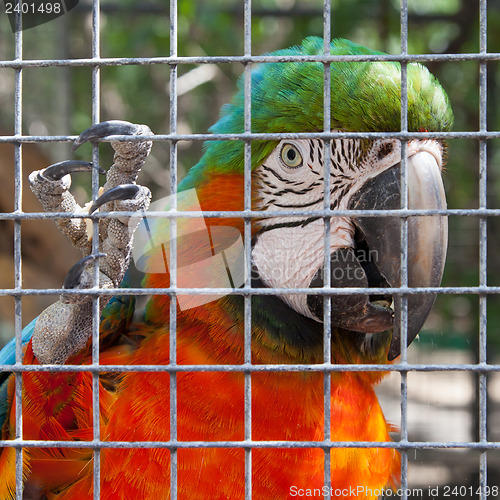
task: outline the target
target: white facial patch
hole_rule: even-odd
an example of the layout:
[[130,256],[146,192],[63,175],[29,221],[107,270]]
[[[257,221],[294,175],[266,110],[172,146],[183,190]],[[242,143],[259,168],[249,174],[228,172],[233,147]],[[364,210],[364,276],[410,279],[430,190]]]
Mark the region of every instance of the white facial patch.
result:
[[[276,288],[307,288],[314,276],[324,263],[325,239],[325,229],[323,218],[312,219],[302,215],[295,217],[266,218],[259,221],[262,231],[257,237],[252,250],[252,261],[258,272],[260,278],[266,286]],[[305,213],[324,209],[324,143],[319,140],[284,140],[277,146],[266,160],[255,172],[254,179],[257,186],[257,195],[253,198],[259,210],[283,211],[299,210]],[[354,182],[359,173],[357,169],[349,170],[349,163],[357,153],[353,149],[351,156],[342,150],[337,156],[336,162],[331,162],[332,200],[340,199]],[[348,218],[335,217],[330,220],[330,241],[329,254],[341,247],[353,248],[354,227]],[[279,297],[297,311],[308,317],[321,320],[312,314],[307,305],[307,294],[287,294]],[[332,150],[341,149],[344,144],[340,141],[333,141]]]
[[[253,205],[256,210],[279,212],[300,212],[300,215],[268,217],[257,221],[259,229],[252,251],[252,263],[263,283],[271,288],[307,288],[315,275],[324,264],[325,232],[323,217],[306,213],[324,210],[325,181],[325,143],[318,139],[305,140],[282,140],[264,162],[253,173],[254,192]],[[334,139],[330,141],[330,196],[329,205],[331,210],[347,210],[352,195],[370,179],[399,163],[401,159],[401,144],[399,140],[390,138],[373,140],[355,139]],[[330,222],[330,235],[329,256],[340,248],[354,248],[354,237],[355,227],[349,217],[331,217]],[[436,141],[409,141],[407,148],[408,158],[423,149],[432,154],[441,166],[442,146]],[[305,316],[319,320],[309,310],[306,294],[289,294],[279,296],[295,310]]]
[[[302,227],[283,227],[265,232],[259,235],[252,251],[252,260],[258,271],[260,278],[267,287],[286,288],[307,288],[315,274],[322,266],[324,262],[324,246],[325,230],[323,220],[318,219]],[[330,233],[330,245],[329,254],[341,247],[353,248],[354,244],[353,239],[354,227],[344,218],[335,218],[331,220]],[[307,294],[287,294],[279,297],[298,312],[310,318],[317,319],[310,311],[307,305]]]

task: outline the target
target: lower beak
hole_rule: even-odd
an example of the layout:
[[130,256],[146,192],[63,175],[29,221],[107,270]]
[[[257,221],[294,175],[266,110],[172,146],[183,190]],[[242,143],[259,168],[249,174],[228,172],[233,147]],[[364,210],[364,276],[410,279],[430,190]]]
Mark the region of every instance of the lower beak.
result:
[[[408,221],[408,240],[406,249],[402,247],[401,232],[402,218],[393,216],[356,217],[353,221],[356,228],[356,248],[341,248],[331,255],[331,287],[366,287],[397,288],[401,286],[401,256],[407,250],[407,287],[437,287],[441,283],[447,248],[447,217],[439,215],[426,216],[409,216]],[[365,333],[376,333],[393,329],[388,356],[389,361],[395,359],[401,353],[401,295],[332,295],[332,324],[342,328]],[[434,156],[427,151],[420,151],[408,158],[407,164],[408,182],[408,209],[446,209],[446,200],[439,166]],[[366,182],[351,198],[348,208],[354,210],[393,210],[401,208],[401,172],[399,163]],[[432,293],[407,295],[407,312],[406,345],[410,345],[422,327],[434,303],[436,294]],[[316,276],[310,286],[322,286],[322,279]],[[314,306],[315,298],[308,296],[308,305]],[[393,309],[389,308],[392,299]]]

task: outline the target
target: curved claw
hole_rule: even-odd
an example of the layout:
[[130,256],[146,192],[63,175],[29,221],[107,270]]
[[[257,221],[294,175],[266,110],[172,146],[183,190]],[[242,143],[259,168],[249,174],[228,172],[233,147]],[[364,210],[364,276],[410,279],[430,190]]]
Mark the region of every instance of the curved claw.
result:
[[138,126],[130,122],[119,120],[110,120],[94,125],[83,131],[73,144],[73,150],[75,150],[84,143],[89,142],[94,142],[105,137],[117,135],[134,135],[138,130]]
[[135,184],[123,184],[115,187],[107,191],[98,198],[92,205],[89,211],[90,215],[91,214],[104,204],[116,200],[120,200],[133,199],[137,194],[140,190],[140,187]]
[[107,255],[103,253],[99,253],[86,256],[74,264],[70,269],[66,275],[63,286],[64,289],[73,289],[77,287],[80,283],[80,279],[83,272],[90,261],[93,261],[98,258],[104,257]]
[[51,165],[44,169],[42,174],[38,174],[46,178],[56,181],[61,179],[65,175],[76,172],[91,172],[93,168],[97,168],[100,175],[104,175],[106,173],[104,169],[98,165],[94,165],[92,162],[73,160],[66,160]]

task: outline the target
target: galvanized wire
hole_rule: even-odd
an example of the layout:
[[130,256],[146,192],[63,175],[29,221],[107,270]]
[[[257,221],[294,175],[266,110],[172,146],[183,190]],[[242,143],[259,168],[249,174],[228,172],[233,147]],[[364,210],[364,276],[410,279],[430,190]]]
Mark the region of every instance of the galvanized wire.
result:
[[[22,102],[23,96],[22,89],[23,79],[22,68],[16,68],[15,73],[14,126],[14,135],[22,135]],[[15,143],[15,191],[14,212],[22,212],[22,143]],[[22,287],[21,227],[21,222],[18,218],[14,223],[14,263],[15,285],[16,290]],[[15,409],[15,439],[22,442],[23,437],[22,420],[22,374],[18,372],[15,375],[15,394],[16,398]],[[15,323],[16,351],[15,362],[16,366],[22,365],[22,305],[21,298],[18,294],[15,298]],[[22,500],[23,492],[23,448],[16,448],[15,466],[16,470],[16,500]],[[22,16],[17,13],[15,22],[17,30],[15,34],[15,60],[21,60],[23,47],[22,40]]]
[[[324,324],[323,337],[323,359],[326,366],[331,365],[331,297],[324,295],[323,300],[323,320]],[[331,64],[324,63],[323,113],[323,130],[328,133],[331,129]],[[323,373],[323,382],[324,431],[323,438],[325,442],[331,440],[331,374]],[[331,288],[330,236],[331,222],[330,217],[324,217],[324,238],[323,287]],[[325,168],[324,179],[324,198],[323,209],[330,209],[331,171],[331,140],[324,140],[323,155]],[[327,55],[330,51],[331,29],[331,5],[329,0],[324,0],[323,5],[323,54]],[[324,455],[324,483],[325,489],[324,498],[330,498],[331,472],[331,453],[329,448],[325,448]]]
[[[239,140],[271,140],[280,141],[286,139],[320,139],[324,140],[339,139],[354,139],[358,138],[365,139],[387,139],[391,138],[403,140],[416,139],[441,139],[445,140],[454,139],[500,139],[500,131],[483,131],[431,132],[350,132],[332,131],[333,132],[273,133],[244,133],[222,134],[165,134],[133,136],[113,136],[113,141],[125,141],[129,142],[146,140],[171,142],[186,141]],[[74,135],[51,136],[21,135],[5,135],[0,137],[0,143],[27,143],[72,142],[78,137]]]
[[[245,370],[244,375],[244,435],[245,441],[252,442],[252,371]],[[244,134],[251,134],[252,124],[251,116],[252,90],[252,61],[244,64]],[[251,210],[252,191],[251,170],[251,140],[246,140],[244,144],[244,210]],[[251,327],[252,321],[251,294],[244,296],[244,364],[251,364]],[[244,218],[244,244],[245,286],[251,287],[252,266],[251,261],[251,218]],[[251,43],[251,29],[252,23],[251,0],[244,0],[244,55],[251,59],[252,48]],[[252,496],[252,448],[247,446],[244,450],[245,454],[245,500],[251,500]]]
[[[170,364],[176,367],[177,359],[177,297],[175,293],[170,295],[169,324],[170,341],[169,346]],[[177,440],[177,379],[176,372],[172,372],[169,377],[170,399],[170,440]],[[170,133],[177,133],[177,65],[171,65],[170,70],[170,121]],[[177,212],[177,151],[177,141],[172,141],[170,145],[170,175],[171,211]],[[177,233],[177,220],[173,218],[170,224],[170,243],[169,247],[170,265],[170,284],[175,290],[177,282],[177,246],[172,243],[176,241]],[[170,56],[174,58],[177,54],[177,0],[170,0]],[[177,500],[178,487],[177,480],[178,461],[177,448],[172,448],[170,452],[170,500]]]
[[[0,289],[0,296],[11,296],[15,298],[16,365],[0,365],[0,370],[15,373],[16,413],[15,440],[0,440],[0,447],[16,448],[16,499],[22,499],[23,448],[74,447],[74,441],[24,441],[22,431],[22,374],[33,372],[88,372],[92,374],[93,390],[93,440],[78,442],[78,447],[93,450],[94,498],[100,498],[100,453],[103,448],[166,448],[171,451],[171,500],[177,499],[177,450],[189,448],[241,448],[245,454],[245,500],[252,499],[252,450],[262,448],[319,448],[324,450],[324,485],[330,486],[330,450],[336,448],[388,448],[400,450],[402,457],[402,489],[408,488],[408,451],[426,449],[470,449],[480,451],[479,478],[482,499],[486,499],[487,471],[487,450],[500,450],[500,443],[488,441],[487,410],[487,375],[500,371],[500,365],[488,364],[486,354],[487,296],[500,293],[500,287],[487,285],[487,217],[500,216],[500,209],[487,208],[487,140],[500,138],[500,131],[487,131],[487,62],[500,60],[500,53],[487,53],[487,0],[480,0],[480,49],[478,53],[456,54],[408,54],[408,9],[406,0],[401,1],[401,53],[396,55],[333,56],[329,54],[332,14],[329,0],[323,2],[324,53],[316,56],[253,55],[251,41],[252,9],[251,0],[244,0],[244,56],[182,57],[177,54],[177,0],[170,0],[170,53],[168,57],[138,58],[104,58],[100,56],[100,0],[92,0],[92,57],[88,59],[60,59],[22,60],[23,31],[18,29],[15,36],[15,60],[0,62],[0,68],[11,68],[15,70],[14,135],[0,136],[0,143],[15,144],[15,204],[13,213],[0,213],[0,220],[14,221],[14,289]],[[21,298],[30,295],[60,295],[61,289],[22,289],[21,221],[86,217],[86,214],[22,212],[22,145],[28,143],[71,142],[77,137],[71,135],[47,136],[24,135],[22,129],[22,71],[27,67],[92,67],[92,123],[99,122],[100,68],[109,66],[169,64],[170,72],[170,133],[136,138],[123,135],[122,140],[150,140],[170,143],[170,193],[175,195],[177,188],[177,147],[179,141],[244,140],[244,209],[240,211],[185,212],[178,210],[174,195],[170,212],[148,212],[148,217],[170,218],[170,287],[158,289],[64,290],[69,294],[84,294],[93,296],[92,364],[83,366],[55,365],[22,365],[21,333],[22,329]],[[251,209],[251,140],[272,140],[312,138],[325,140],[325,164],[329,167],[330,141],[339,138],[390,138],[402,140],[401,176],[402,196],[400,210],[331,211],[326,195],[323,209],[305,212],[308,217],[324,219],[325,287],[317,289],[296,289],[254,288],[251,283],[251,223],[254,218],[303,216],[304,212],[296,210],[259,212]],[[319,62],[324,65],[324,131],[315,133],[253,133],[251,129],[251,68],[256,63]],[[251,365],[251,300],[254,295],[272,295],[315,294],[324,297],[324,363],[312,365]],[[401,216],[401,286],[397,288],[352,288],[332,289],[330,281],[330,220],[333,216]],[[479,130],[468,132],[407,132],[407,63],[436,61],[479,61]],[[479,209],[408,210],[406,145],[410,139],[443,139],[474,139],[479,141]],[[479,217],[479,286],[408,288],[408,217],[414,215],[437,215]],[[359,133],[330,131],[330,64],[339,61],[397,61],[401,63],[401,130],[397,132]],[[409,295],[423,293],[458,294],[478,294],[480,312],[479,335],[479,360],[470,364],[412,364],[407,361],[407,299]],[[150,365],[103,365],[99,363],[99,297],[111,293],[126,295],[166,295],[170,296],[170,363],[164,366]],[[324,374],[324,438],[320,441],[257,441],[252,439],[251,422],[252,373],[279,372],[318,372]],[[408,441],[408,372],[438,372],[459,371],[478,374],[479,408],[479,441],[456,442]],[[361,372],[399,372],[401,380],[401,433],[398,442],[331,442],[331,374],[342,371]],[[358,364],[331,364],[331,295],[359,294],[363,292],[373,294],[389,293],[401,299],[401,356],[397,363],[390,365]],[[131,372],[170,373],[170,441],[125,442],[101,441],[99,418],[99,375],[103,372],[127,373]],[[210,218],[243,217],[246,278],[243,288],[177,288],[176,253],[177,218],[200,217]],[[179,293],[193,295],[229,294],[242,296],[244,303],[244,363],[239,365],[178,365],[176,358],[176,334],[177,320],[176,297]],[[177,130],[177,68],[184,64],[214,64],[239,62],[244,68],[244,132],[239,134],[179,134]],[[177,372],[243,372],[245,418],[243,441],[189,442],[177,441]],[[101,218],[124,216],[123,212],[100,212],[93,217],[95,223]],[[98,224],[94,223],[93,253],[98,253]],[[95,171],[92,178],[93,198],[98,194],[98,179]],[[325,175],[325,195],[330,192],[330,175]],[[98,163],[98,147],[93,147],[93,162]]]
[[18,69],[22,67],[57,67],[64,66],[79,67],[106,66],[167,64],[171,65],[190,64],[217,64],[230,63],[253,64],[279,62],[313,62],[328,63],[348,61],[387,61],[428,63],[432,62],[485,61],[492,61],[500,59],[500,52],[480,53],[471,52],[456,54],[409,54],[351,55],[273,55],[229,56],[178,56],[160,57],[116,58],[108,57],[69,59],[62,59],[8,60],[0,61],[0,68],[11,68]]
[[[487,440],[487,374],[483,372],[478,372],[479,409],[479,442],[485,446]],[[484,60],[479,62],[479,131],[487,131],[487,64]],[[479,140],[479,208],[486,208],[487,204],[487,142],[484,138]],[[479,221],[479,286],[487,286],[487,220],[484,216]],[[486,351],[487,341],[487,295],[479,294],[479,363],[487,363]],[[480,0],[479,9],[479,44],[481,53],[486,53],[487,49],[487,0]],[[487,452],[485,448],[480,454],[479,473],[480,500],[486,500],[487,474]]]
[[[92,408],[93,440],[98,443],[101,441],[100,428],[100,422],[99,373],[95,371],[92,375]],[[100,319],[99,296],[92,296],[92,367],[99,367],[99,327]],[[92,69],[91,91],[92,95],[92,124],[100,123],[100,65],[95,65]],[[92,58],[100,58],[100,0],[92,0]],[[100,498],[101,473],[101,450],[98,444],[93,449],[93,492],[94,498]],[[92,228],[92,253],[96,255],[100,254],[99,241],[99,221],[93,221]],[[92,169],[92,199],[97,200],[99,192],[99,175],[97,169]],[[95,287],[99,287],[99,259],[95,258],[93,281]],[[99,165],[99,149],[98,144],[92,144],[92,160],[95,165]]]
[[[400,443],[408,443],[408,390],[407,371],[400,371],[400,387],[401,395],[400,400],[401,416]],[[408,296],[402,294],[399,298],[400,316],[400,345],[401,351],[400,364],[404,366],[407,364],[408,306]],[[400,255],[401,277],[401,287],[408,287],[408,218],[401,218],[401,241]],[[408,92],[407,61],[401,61],[401,133],[408,132]],[[408,167],[407,148],[408,142],[405,138],[401,143],[401,209],[408,209]],[[401,0],[400,12],[401,55],[408,55],[408,9],[407,0]],[[402,499],[407,500],[408,478],[408,451],[404,448],[401,452],[401,481]]]

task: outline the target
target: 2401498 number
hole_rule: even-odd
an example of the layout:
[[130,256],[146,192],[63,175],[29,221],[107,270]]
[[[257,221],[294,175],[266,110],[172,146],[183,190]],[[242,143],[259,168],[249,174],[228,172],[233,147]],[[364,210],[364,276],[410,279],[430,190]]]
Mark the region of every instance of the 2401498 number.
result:
[[62,7],[61,3],[52,3],[48,2],[39,4],[35,3],[30,3],[25,2],[21,3],[5,3],[6,10],[6,14],[13,14],[17,13],[26,14],[58,14],[62,13]]
[[498,497],[499,492],[499,486],[485,486],[484,488],[478,487],[477,489],[471,486],[468,487],[464,486],[444,486],[443,495],[445,497],[453,497],[470,498],[474,495],[479,495],[482,493],[486,496]]

